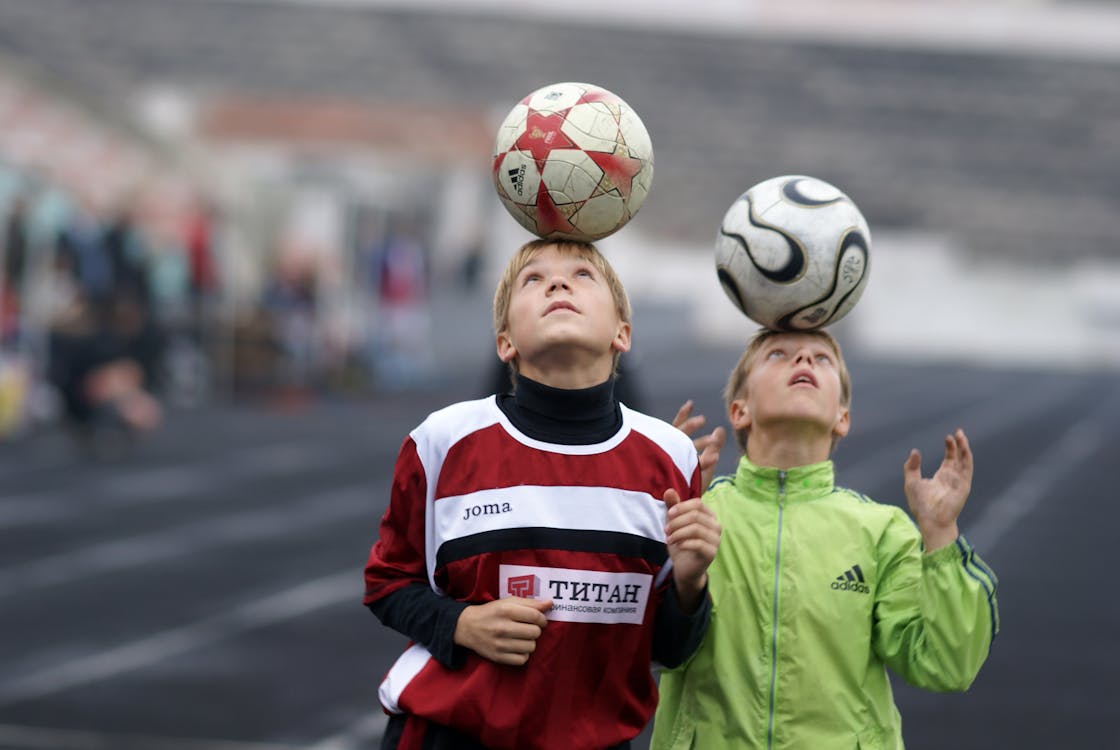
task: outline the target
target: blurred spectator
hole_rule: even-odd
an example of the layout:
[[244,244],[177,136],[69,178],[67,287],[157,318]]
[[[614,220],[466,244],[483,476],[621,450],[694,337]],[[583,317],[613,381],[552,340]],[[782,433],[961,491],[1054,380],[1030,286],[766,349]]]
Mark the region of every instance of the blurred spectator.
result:
[[317,358],[315,329],[317,305],[317,275],[313,264],[286,257],[278,266],[264,293],[263,306],[268,315],[270,327],[275,333],[284,356],[283,387],[305,387],[311,385],[316,373]]
[[132,292],[121,291],[110,299],[106,306],[96,309],[80,296],[71,299],[69,305],[61,308],[50,332],[49,378],[61,394],[65,419],[75,434],[92,453],[100,457],[116,457],[136,435],[154,429],[162,420],[162,408],[155,395],[159,382],[159,366],[162,355],[162,339],[147,313],[146,305]]
[[135,226],[131,208],[127,206],[118,211],[103,236],[104,252],[109,261],[111,272],[111,293],[113,297],[123,294],[147,308],[151,304],[151,299],[147,270],[148,253],[143,238]]
[[190,286],[188,262],[182,248],[173,242],[164,241],[151,244],[147,260],[147,278],[146,283],[153,312],[156,318],[165,329],[186,334],[191,328],[190,313]]
[[10,206],[4,234],[3,261],[4,279],[6,283],[6,294],[14,294],[18,297],[23,286],[27,257],[27,240],[28,232],[27,199],[22,196],[17,196]]
[[213,243],[216,214],[214,207],[205,201],[200,201],[188,219],[185,231],[185,242],[189,276],[189,286],[192,308],[192,332],[200,343],[205,329],[205,322],[209,314],[208,310],[218,289],[218,276]]
[[473,240],[467,244],[461,263],[460,277],[463,288],[467,291],[472,292],[477,288],[481,278],[485,263],[485,249],[481,235],[477,234]]
[[426,250],[411,222],[397,220],[391,222],[389,231],[379,246],[374,247],[379,294],[378,307],[380,321],[376,362],[377,375],[382,384],[395,388],[414,382],[427,369],[430,359],[430,315],[428,295],[428,266]]
[[59,233],[57,251],[59,255],[66,256],[75,272],[84,300],[96,308],[107,304],[112,294],[114,285],[114,272],[113,265],[105,246],[102,226],[88,206],[82,204]]

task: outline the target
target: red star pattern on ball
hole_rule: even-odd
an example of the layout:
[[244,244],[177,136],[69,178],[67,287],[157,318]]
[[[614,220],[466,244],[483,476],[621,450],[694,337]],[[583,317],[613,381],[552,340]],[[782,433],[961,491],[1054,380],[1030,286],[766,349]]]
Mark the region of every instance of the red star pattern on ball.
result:
[[561,131],[568,109],[557,112],[545,112],[534,110],[529,111],[524,131],[513,144],[513,149],[530,153],[537,164],[539,170],[543,170],[548,154],[554,149],[578,148],[574,142]]
[[611,105],[617,106],[619,100],[616,96],[605,90],[585,90],[578,103],[585,103],[602,102]]
[[556,205],[543,181],[538,191],[536,207],[536,222],[539,235],[546,238],[556,232],[567,234],[574,234],[578,232],[567,217]]
[[625,147],[620,145],[611,153],[588,151],[587,155],[602,169],[605,175],[624,198],[629,199],[632,190],[634,177],[638,175],[642,169],[643,164],[641,160],[633,158]]

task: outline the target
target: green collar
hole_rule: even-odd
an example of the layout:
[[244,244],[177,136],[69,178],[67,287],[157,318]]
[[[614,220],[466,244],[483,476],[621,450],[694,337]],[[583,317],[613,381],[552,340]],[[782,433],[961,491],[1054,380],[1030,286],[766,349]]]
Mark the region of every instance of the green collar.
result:
[[761,501],[773,501],[784,491],[785,502],[795,502],[811,500],[831,492],[834,488],[834,474],[832,461],[826,460],[818,463],[781,470],[771,467],[761,467],[754,465],[744,455],[740,460],[734,480],[736,486],[749,498]]

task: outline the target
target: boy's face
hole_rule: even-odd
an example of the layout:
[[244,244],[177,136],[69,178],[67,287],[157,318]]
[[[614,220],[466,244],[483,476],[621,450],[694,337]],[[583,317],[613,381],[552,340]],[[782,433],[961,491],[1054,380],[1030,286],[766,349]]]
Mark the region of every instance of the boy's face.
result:
[[497,352],[502,361],[508,363],[516,357],[520,373],[532,379],[559,387],[585,387],[605,381],[612,373],[614,352],[626,352],[630,345],[630,324],[620,321],[615,301],[608,283],[594,263],[575,252],[560,251],[555,245],[547,245],[538,251],[518,274],[512,285],[507,328],[497,334]]
[[826,341],[806,334],[789,333],[775,336],[766,341],[752,359],[743,394],[732,402],[729,416],[735,430],[774,426],[802,426],[819,431],[822,437],[843,437],[849,430],[849,410],[841,405],[841,386],[837,355]]

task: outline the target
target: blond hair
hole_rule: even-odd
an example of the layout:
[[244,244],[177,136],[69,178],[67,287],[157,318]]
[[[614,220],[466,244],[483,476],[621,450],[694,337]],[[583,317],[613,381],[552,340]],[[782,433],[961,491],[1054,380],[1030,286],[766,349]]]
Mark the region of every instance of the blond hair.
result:
[[[840,389],[840,406],[846,409],[850,407],[852,391],[850,374],[844,359],[839,342],[827,331],[820,329],[796,332],[786,332],[763,328],[755,332],[749,341],[745,350],[732,370],[723,394],[726,410],[730,412],[731,405],[736,400],[747,396],[746,384],[758,354],[768,342],[779,336],[794,333],[810,336],[824,342],[832,351],[836,358],[836,366],[839,377]],[[749,429],[736,430],[735,438],[742,452],[746,452]],[[833,450],[839,439],[837,435],[832,443]]]
[[[562,253],[574,253],[591,263],[603,276],[611,292],[619,321],[630,324],[631,308],[629,300],[621,281],[610,264],[597,248],[591,243],[565,239],[537,239],[524,244],[510,259],[498,283],[493,300],[493,327],[496,334],[506,332],[509,327],[509,313],[513,287],[518,276],[537,254],[547,247],[554,246]],[[516,357],[510,363],[511,372],[517,373]],[[617,369],[619,354],[616,350],[614,354],[613,366]]]

